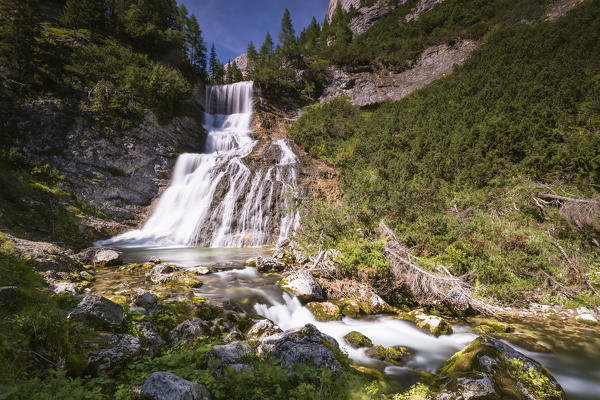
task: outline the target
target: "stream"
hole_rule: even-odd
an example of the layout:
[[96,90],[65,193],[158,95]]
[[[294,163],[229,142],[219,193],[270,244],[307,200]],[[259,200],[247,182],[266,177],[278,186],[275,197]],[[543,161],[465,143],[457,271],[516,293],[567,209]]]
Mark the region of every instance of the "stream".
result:
[[[194,290],[196,295],[206,297],[213,305],[229,301],[238,305],[247,312],[257,314],[271,320],[284,330],[300,327],[311,322],[321,331],[335,338],[341,347],[356,364],[377,368],[383,371],[393,387],[400,390],[408,387],[419,379],[419,371],[434,373],[449,358],[479,336],[471,331],[477,322],[468,320],[452,324],[454,334],[436,337],[421,329],[411,322],[384,315],[356,319],[345,317],[341,321],[321,322],[316,320],[310,311],[301,304],[296,297],[276,286],[281,274],[259,274],[254,267],[248,267],[243,264],[248,258],[269,254],[271,249],[265,247],[261,248],[222,249],[218,248],[126,248],[122,249],[125,263],[141,263],[155,255],[165,261],[186,268],[202,265],[210,268],[213,272],[202,277],[204,285]],[[565,390],[569,399],[582,400],[600,399],[600,332],[588,327],[566,327],[561,323],[521,321],[509,321],[515,329],[514,337],[524,334],[534,338],[550,352],[536,352],[523,347],[522,341],[509,339],[511,346],[541,363],[550,370]],[[374,345],[393,346],[404,346],[411,350],[412,356],[400,367],[366,357],[365,348],[354,349],[346,344],[343,337],[351,331],[359,331],[370,338]],[[122,278],[114,275],[112,284]],[[106,281],[110,276],[104,276],[98,281]]]

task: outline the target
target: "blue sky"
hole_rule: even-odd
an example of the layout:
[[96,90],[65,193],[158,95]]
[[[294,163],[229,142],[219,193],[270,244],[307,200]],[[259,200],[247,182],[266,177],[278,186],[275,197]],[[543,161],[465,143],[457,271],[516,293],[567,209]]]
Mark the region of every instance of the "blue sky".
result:
[[277,44],[281,18],[286,6],[290,11],[293,23],[297,34],[310,23],[314,15],[320,24],[324,19],[329,0],[178,0],[180,4],[184,3],[190,12],[196,15],[209,50],[214,41],[218,57],[224,62],[231,58],[232,59],[245,52],[248,42],[253,41],[258,49],[263,42],[266,32],[269,31]]

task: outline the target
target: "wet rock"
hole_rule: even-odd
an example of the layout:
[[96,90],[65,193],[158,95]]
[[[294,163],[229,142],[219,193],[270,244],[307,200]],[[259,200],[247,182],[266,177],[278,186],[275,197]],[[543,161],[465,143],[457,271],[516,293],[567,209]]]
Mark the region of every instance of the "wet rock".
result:
[[236,364],[243,357],[254,352],[252,348],[246,343],[240,341],[236,341],[225,345],[219,345],[213,346],[208,355],[209,364],[221,366]]
[[51,290],[56,294],[66,294],[70,295],[75,296],[79,294],[79,290],[76,284],[71,282],[56,282],[58,283],[54,283],[51,287]]
[[211,271],[211,269],[207,267],[203,266],[198,266],[188,269],[189,272],[199,275],[206,275],[210,273]]
[[191,342],[196,338],[202,336],[204,332],[205,322],[199,318],[193,318],[195,319],[188,320],[181,323],[175,328],[170,331],[169,336],[171,343],[175,344],[181,341],[186,340]]
[[152,256],[148,261],[149,263],[158,264],[162,263],[162,261],[159,257],[155,256]]
[[393,311],[392,307],[385,302],[370,286],[353,280],[347,280],[330,281],[320,278],[319,282],[326,292],[328,299],[339,299],[335,302],[341,307],[343,313],[346,312],[348,316],[357,316],[361,313],[368,314],[377,314]]
[[117,327],[123,322],[123,310],[121,306],[103,297],[87,294],[75,309],[67,316],[71,320],[81,322],[89,326],[101,329],[109,329]]
[[142,289],[135,289],[136,296],[133,300],[133,304],[144,309],[148,312],[152,312],[156,310],[158,306],[158,296],[152,292]]
[[436,384],[440,387],[440,391],[436,397],[437,400],[464,399],[567,399],[564,391],[549,371],[536,361],[522,354],[500,341],[489,336],[481,336],[450,358],[439,372]]
[[383,361],[389,362],[396,365],[399,365],[403,358],[408,354],[408,350],[404,347],[400,346],[390,347],[386,347],[378,345],[368,349],[365,354],[369,357]]
[[194,288],[202,286],[202,281],[196,277],[194,273],[186,271],[182,271],[182,269],[172,264],[158,264],[151,269],[146,275],[149,276],[151,281],[156,284],[178,284]]
[[431,315],[427,315],[419,312],[412,312],[408,314],[413,317],[417,326],[421,328],[425,329],[429,331],[436,336],[447,334],[452,334],[453,332],[451,325],[447,321],[442,318],[438,316]]
[[576,321],[582,323],[591,325],[595,325],[598,324],[598,321],[593,315],[588,313],[589,314],[581,314],[576,317]]
[[223,340],[225,343],[229,343],[242,340],[244,339],[244,336],[240,330],[234,327],[231,330],[224,338]]
[[489,320],[485,320],[480,322],[478,326],[473,329],[473,332],[480,334],[505,333],[509,333],[514,332],[514,328],[512,326],[496,321]]
[[284,270],[285,264],[281,261],[273,257],[264,256],[266,257],[260,256],[256,258],[256,267],[257,271],[262,273],[275,272],[280,272]]
[[289,291],[296,295],[301,302],[321,301],[325,299],[321,288],[311,274],[306,271],[301,270],[291,274],[280,281],[281,288]]
[[338,306],[330,302],[311,302],[306,304],[306,307],[310,310],[317,320],[321,321],[325,321],[342,320],[342,315],[340,309]]
[[360,304],[355,299],[349,299],[345,298],[334,302],[339,307],[342,314],[344,316],[352,318],[356,318],[360,316],[361,312]]
[[94,256],[92,261],[94,265],[101,266],[114,266],[122,264],[122,259],[120,253],[112,249],[99,249]]
[[372,347],[373,345],[372,341],[368,337],[361,333],[357,331],[353,331],[344,336],[345,341],[353,348],[368,347]]
[[174,374],[167,372],[154,372],[148,378],[141,387],[140,395],[142,399],[151,400],[200,400],[211,399],[210,393],[205,386],[194,382],[183,379]]
[[94,275],[87,271],[81,271],[79,274],[80,278],[85,281],[90,282],[96,281]]
[[247,333],[247,336],[249,339],[260,340],[266,337],[283,332],[280,328],[271,321],[267,319],[264,319],[254,324]]
[[256,267],[256,258],[250,258],[246,260],[245,263],[246,266]]
[[326,368],[332,371],[334,374],[340,372],[342,368],[332,349],[339,349],[339,345],[335,339],[321,332],[313,324],[307,324],[304,327],[287,331],[264,338],[258,348],[258,354],[281,360],[281,366],[290,370],[292,370],[296,364],[306,365],[310,365],[316,368]]
[[135,360],[141,353],[141,346],[140,339],[135,336],[127,334],[112,335],[106,334],[101,335],[106,339],[108,348],[103,350],[90,352],[88,359],[88,368],[95,371],[102,371],[114,373],[123,367],[129,362]]
[[152,357],[159,353],[162,348],[165,344],[159,333],[155,327],[151,323],[147,321],[143,321],[139,323],[138,322],[137,327],[139,331],[139,335],[142,342],[143,347],[147,348],[150,356]]

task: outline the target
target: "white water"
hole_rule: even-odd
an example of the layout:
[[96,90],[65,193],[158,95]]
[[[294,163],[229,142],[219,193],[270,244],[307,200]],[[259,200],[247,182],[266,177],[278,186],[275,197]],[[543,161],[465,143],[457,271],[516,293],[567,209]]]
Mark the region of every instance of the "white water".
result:
[[274,152],[279,153],[279,160],[273,165],[255,167],[258,162],[247,159],[258,142],[252,138],[251,125],[253,106],[253,82],[242,82],[230,85],[208,86],[206,92],[206,103],[207,111],[204,116],[204,128],[208,131],[204,154],[182,154],[177,160],[170,185],[160,198],[151,215],[141,229],[128,232],[97,244],[101,246],[135,247],[146,246],[167,247],[190,246],[217,247],[236,247],[265,245],[285,239],[299,224],[299,214],[295,209],[297,186],[297,158],[285,140],[272,141],[265,153]]

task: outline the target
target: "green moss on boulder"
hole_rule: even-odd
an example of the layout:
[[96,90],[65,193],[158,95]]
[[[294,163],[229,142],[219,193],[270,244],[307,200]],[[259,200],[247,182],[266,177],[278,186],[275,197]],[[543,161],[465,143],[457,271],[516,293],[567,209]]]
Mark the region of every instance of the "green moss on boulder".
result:
[[396,365],[399,365],[404,356],[408,354],[408,350],[402,346],[388,347],[379,345],[372,347],[364,353],[369,357],[383,361],[389,362]]
[[361,333],[357,331],[353,331],[344,336],[345,341],[349,344],[354,348],[367,347],[372,347],[373,345],[372,341],[368,337]]
[[311,302],[306,304],[306,307],[310,310],[317,320],[322,321],[326,321],[341,320],[342,314],[338,306],[330,302]]

